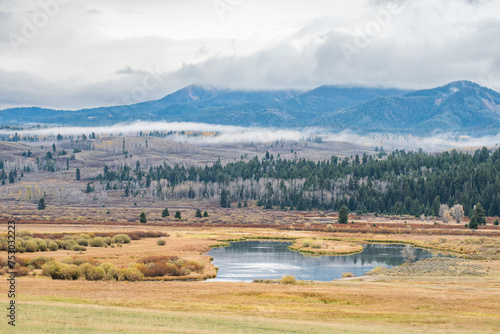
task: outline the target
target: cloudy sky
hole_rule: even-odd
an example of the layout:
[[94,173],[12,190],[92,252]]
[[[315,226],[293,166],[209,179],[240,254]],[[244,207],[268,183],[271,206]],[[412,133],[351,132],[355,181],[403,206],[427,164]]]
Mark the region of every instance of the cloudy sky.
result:
[[451,81],[467,79],[500,91],[500,1],[486,0],[350,0],[144,0],[140,1],[124,0],[0,0],[0,108],[20,106],[37,106],[74,109],[132,103],[159,98],[192,83],[238,89],[307,89],[326,84],[376,86],[419,89],[441,85]]

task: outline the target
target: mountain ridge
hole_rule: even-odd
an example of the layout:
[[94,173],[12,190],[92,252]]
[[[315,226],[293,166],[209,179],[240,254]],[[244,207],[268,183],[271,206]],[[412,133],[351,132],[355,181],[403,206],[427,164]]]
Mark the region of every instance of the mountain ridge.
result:
[[213,124],[289,128],[301,128],[311,126],[321,126],[335,131],[349,129],[359,132],[397,132],[428,133],[438,131],[452,131],[470,133],[482,130],[493,132],[500,126],[500,94],[493,90],[479,85],[473,82],[464,80],[452,82],[438,87],[413,91],[390,88],[349,87],[325,85],[304,92],[296,90],[267,90],[253,91],[222,89],[197,85],[190,85],[160,99],[130,105],[92,108],[73,111],[33,107],[0,110],[0,124],[10,124],[19,125],[31,123],[79,126],[111,125],[119,123],[138,121],[178,121],[201,122]]

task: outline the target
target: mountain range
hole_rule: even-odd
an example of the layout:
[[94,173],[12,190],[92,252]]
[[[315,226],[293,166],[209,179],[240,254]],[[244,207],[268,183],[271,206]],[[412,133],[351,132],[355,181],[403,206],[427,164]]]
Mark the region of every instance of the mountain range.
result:
[[404,132],[425,135],[439,131],[446,132],[451,131],[466,134],[498,133],[500,128],[500,93],[469,81],[457,81],[435,88],[415,91],[381,88],[322,86],[309,91],[285,90],[247,91],[211,88],[195,85],[188,86],[158,100],[150,101],[129,105],[77,110],[78,111],[45,109],[36,107],[26,108],[13,108],[0,111],[0,125],[46,124],[80,126],[100,126],[141,120],[146,121],[183,121],[242,126],[276,127],[281,128],[300,128],[316,126],[338,131],[349,129],[359,132]]

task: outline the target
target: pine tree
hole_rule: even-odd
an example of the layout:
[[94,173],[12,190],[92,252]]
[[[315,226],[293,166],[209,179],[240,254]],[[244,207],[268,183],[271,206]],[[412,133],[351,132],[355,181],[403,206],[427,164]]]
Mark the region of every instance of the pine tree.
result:
[[220,205],[222,208],[226,208],[229,207],[228,204],[228,195],[226,190],[224,189],[222,189],[220,199]]
[[181,212],[180,211],[176,211],[175,216],[176,219],[181,219]]
[[202,214],[199,208],[198,210],[197,208],[196,212],[195,217],[200,218],[202,218]]
[[78,167],[76,170],[76,180],[79,181],[81,177],[80,173],[80,169]]
[[486,225],[485,212],[485,211],[482,206],[481,203],[477,203],[475,207],[474,208],[474,215],[477,221],[477,224],[480,225]]
[[46,208],[45,200],[43,197],[39,199],[38,206],[38,210],[45,210]]
[[440,197],[438,196],[436,196],[433,202],[432,207],[432,215],[438,217],[439,217],[439,211],[441,203],[440,201]]
[[208,214],[206,210],[203,215],[203,217],[208,217]]
[[164,218],[170,216],[170,214],[168,208],[165,208],[162,212],[162,217]]
[[94,187],[91,186],[90,183],[87,183],[87,187],[86,188],[85,193],[90,193],[94,191]]
[[476,217],[473,215],[471,218],[469,223],[468,226],[471,229],[477,229],[478,227],[478,223]]
[[147,218],[145,213],[143,212],[140,213],[139,221],[140,219],[140,223],[147,223]]
[[349,211],[348,209],[344,204],[339,211],[338,218],[338,223],[341,224],[347,224],[348,222],[348,217]]

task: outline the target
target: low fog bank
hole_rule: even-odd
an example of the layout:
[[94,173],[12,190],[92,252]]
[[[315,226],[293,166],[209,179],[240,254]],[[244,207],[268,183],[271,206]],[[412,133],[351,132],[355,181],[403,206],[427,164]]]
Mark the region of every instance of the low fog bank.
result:
[[[249,143],[266,143],[278,140],[293,141],[312,139],[320,137],[324,145],[328,145],[328,142],[344,142],[371,147],[382,147],[387,151],[396,149],[415,150],[422,149],[429,152],[438,152],[454,148],[464,149],[485,146],[496,146],[500,141],[500,134],[480,137],[461,136],[453,133],[444,133],[431,135],[427,137],[418,137],[413,135],[372,133],[373,134],[360,135],[350,131],[345,131],[338,133],[333,133],[321,128],[307,128],[299,130],[292,130],[273,128],[244,127],[185,122],[146,122],[142,121],[128,124],[118,124],[113,126],[91,127],[56,127],[34,128],[19,130],[0,130],[0,136],[11,135],[15,133],[22,135],[55,136],[59,134],[66,136],[80,136],[84,134],[88,135],[93,132],[98,136],[120,135],[135,136],[141,132],[147,134],[152,131],[167,132],[172,131],[176,133],[165,138],[171,140],[184,141],[199,145]],[[218,132],[215,136],[200,135],[196,136],[186,136],[178,133],[182,131],[209,132]]]

